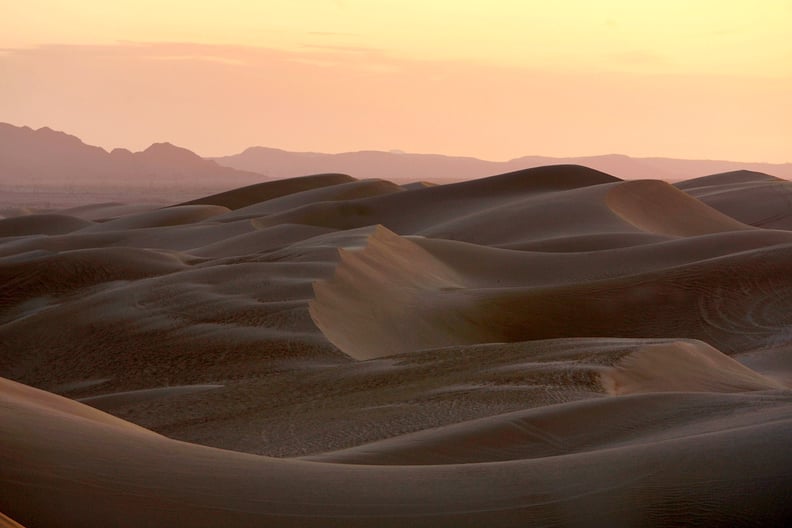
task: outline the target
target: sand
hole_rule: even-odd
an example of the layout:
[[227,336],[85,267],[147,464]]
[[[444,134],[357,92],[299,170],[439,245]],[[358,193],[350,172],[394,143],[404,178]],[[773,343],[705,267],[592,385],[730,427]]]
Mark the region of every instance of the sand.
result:
[[407,185],[328,174],[263,183],[164,208],[110,202],[46,211],[23,207],[5,212],[0,231],[0,526],[372,526],[781,526],[792,522],[792,455],[787,447],[792,433],[792,231],[792,207],[782,200],[759,201],[790,184],[757,172],[710,175],[674,185],[654,180],[624,181],[583,166],[543,167],[448,185]]

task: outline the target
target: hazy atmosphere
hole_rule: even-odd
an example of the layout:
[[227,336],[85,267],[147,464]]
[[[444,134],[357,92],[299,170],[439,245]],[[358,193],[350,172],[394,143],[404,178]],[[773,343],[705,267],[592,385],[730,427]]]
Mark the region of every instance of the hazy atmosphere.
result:
[[140,150],[155,141],[169,141],[205,156],[229,155],[255,144],[300,151],[336,152],[372,149],[473,156],[500,161],[525,155],[578,156],[617,153],[634,155],[787,163],[792,142],[792,38],[792,4],[785,0],[719,2],[674,0],[659,2],[605,1],[388,1],[340,0],[191,2],[38,0],[34,2],[1,1],[0,6],[0,115],[5,122],[35,127],[48,126],[74,134],[91,144]]
[[488,528],[545,527],[747,528],[792,526],[792,1],[583,1],[282,0],[217,2],[0,0],[0,528]]

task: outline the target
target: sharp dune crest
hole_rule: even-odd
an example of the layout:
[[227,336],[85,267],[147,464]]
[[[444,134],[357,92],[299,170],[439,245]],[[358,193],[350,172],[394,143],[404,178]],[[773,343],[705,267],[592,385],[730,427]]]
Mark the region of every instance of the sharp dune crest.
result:
[[667,183],[658,181],[633,181],[623,183],[610,191],[607,198],[607,203],[612,210],[626,221],[646,231],[663,235],[678,236],[692,236],[752,228],[701,203]]
[[659,392],[734,392],[782,389],[787,387],[755,372],[703,342],[676,342],[648,345],[624,357],[601,375],[601,382],[608,393],[616,395]]

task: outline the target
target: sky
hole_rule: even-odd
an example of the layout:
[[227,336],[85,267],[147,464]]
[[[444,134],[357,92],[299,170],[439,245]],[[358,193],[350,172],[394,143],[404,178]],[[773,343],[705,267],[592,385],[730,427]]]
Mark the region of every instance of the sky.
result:
[[578,156],[618,153],[631,155],[792,163],[792,0],[665,0],[661,1],[525,0],[231,0],[219,1],[87,0],[0,0],[0,122],[67,131],[94,145],[140,150],[157,141],[168,141],[207,156],[233,154],[255,144],[299,151],[333,152],[394,149],[504,160],[525,155]]

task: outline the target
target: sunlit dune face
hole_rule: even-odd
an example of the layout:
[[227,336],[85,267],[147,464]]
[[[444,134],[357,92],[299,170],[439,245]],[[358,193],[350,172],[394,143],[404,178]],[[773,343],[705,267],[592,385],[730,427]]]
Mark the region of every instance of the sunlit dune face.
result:
[[627,154],[785,162],[792,139],[792,44],[787,31],[792,25],[792,4],[784,1],[747,2],[683,1],[648,2],[422,1],[233,1],[218,3],[123,1],[110,3],[91,0],[67,3],[52,0],[9,7],[1,42],[0,120],[22,124],[59,127],[100,145],[142,148],[153,140],[169,140],[206,154],[226,154],[257,143],[299,150],[333,151],[395,148],[502,159],[526,154],[581,155],[620,152]]

